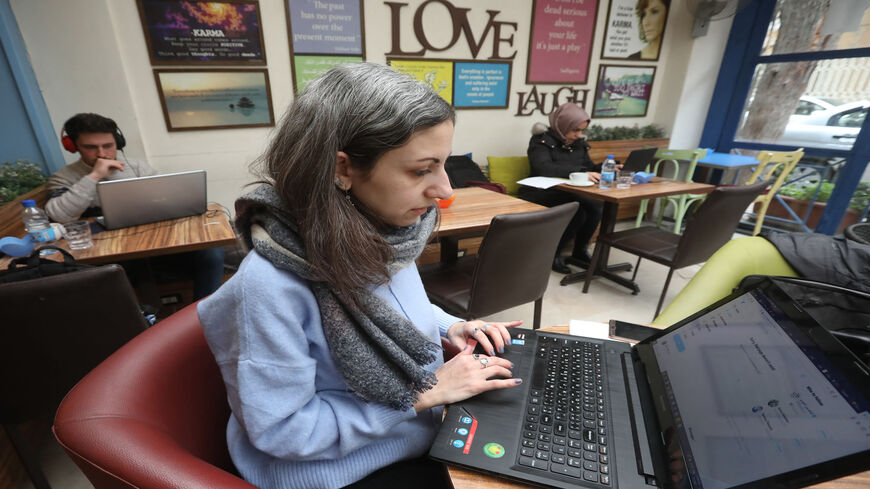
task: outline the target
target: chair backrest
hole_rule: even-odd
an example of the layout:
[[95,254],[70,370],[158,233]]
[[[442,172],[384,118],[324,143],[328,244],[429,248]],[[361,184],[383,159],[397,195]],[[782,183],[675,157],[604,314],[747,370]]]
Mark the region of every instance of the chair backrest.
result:
[[717,250],[731,239],[745,210],[754,199],[767,186],[767,182],[760,182],[752,185],[729,187],[717,187],[700,205],[687,224],[685,230],[680,239],[677,251],[675,255],[673,268],[678,268],[702,262],[708,259]]
[[516,195],[520,186],[516,182],[527,177],[531,174],[531,169],[528,156],[512,156],[498,157],[491,156],[487,157],[490,181],[502,184],[506,188],[508,195]]
[[109,265],[68,273],[15,282],[0,284],[0,309],[3,313],[3,325],[0,329],[0,344],[4,345],[0,361],[0,423],[13,424],[53,413],[66,392],[93,368],[128,341],[146,329],[146,323],[123,269],[117,265]]
[[[678,150],[672,149],[659,149],[655,156],[655,162],[652,166],[651,172],[657,175],[676,180],[691,181],[699,159],[706,157],[707,149],[701,149]],[[662,164],[670,163],[673,167],[673,173],[670,175],[664,175],[664,169]]]
[[[752,184],[759,181],[766,181],[771,182],[771,186],[769,190],[769,194],[775,194],[783,184],[788,176],[804,155],[804,150],[801,148],[795,151],[789,152],[761,151],[757,156],[759,163],[747,182],[747,184]],[[778,175],[773,175],[778,171]]]
[[579,204],[572,202],[544,210],[531,212],[494,216],[478,251],[478,259],[473,275],[468,310],[470,317],[482,317],[512,307],[540,299],[546,291],[553,259],[559,241],[569,222],[577,211]]
[[255,488],[231,473],[234,469],[227,450],[226,429],[230,413],[221,373],[205,340],[194,303],[153,326],[123,347],[96,368],[71,390],[58,409],[53,428],[55,437],[96,488],[242,488]]

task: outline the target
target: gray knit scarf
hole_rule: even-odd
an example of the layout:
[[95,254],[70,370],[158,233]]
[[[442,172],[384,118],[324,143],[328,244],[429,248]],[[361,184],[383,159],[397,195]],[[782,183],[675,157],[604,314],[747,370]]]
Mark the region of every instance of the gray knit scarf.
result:
[[[441,347],[430,341],[406,318],[370,290],[360,290],[357,297],[360,307],[329,288],[328,283],[315,279],[312,268],[306,258],[305,246],[296,223],[272,185],[263,185],[236,201],[236,227],[248,249],[253,248],[278,268],[288,270],[309,281],[320,311],[322,326],[332,356],[349,388],[364,401],[383,403],[402,411],[412,407],[419,393],[431,388],[438,381],[433,373],[422,368],[434,360]],[[435,225],[436,214],[433,206],[415,225],[395,229],[381,236],[393,247],[393,258],[387,267],[391,275],[414,262],[422,251]]]

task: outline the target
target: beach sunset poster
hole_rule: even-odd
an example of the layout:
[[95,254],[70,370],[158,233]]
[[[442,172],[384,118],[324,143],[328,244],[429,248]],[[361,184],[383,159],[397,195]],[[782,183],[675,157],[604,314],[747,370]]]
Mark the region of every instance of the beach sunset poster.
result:
[[268,73],[264,70],[154,70],[168,131],[274,126],[274,119],[269,87]]

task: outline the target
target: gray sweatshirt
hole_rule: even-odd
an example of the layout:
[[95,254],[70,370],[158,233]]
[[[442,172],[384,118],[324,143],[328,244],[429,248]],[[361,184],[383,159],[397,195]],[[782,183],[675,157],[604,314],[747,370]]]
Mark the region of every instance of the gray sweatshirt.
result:
[[[49,217],[54,221],[62,223],[78,219],[88,208],[101,206],[97,192],[97,183],[87,176],[93,169],[80,159],[75,162],[65,166],[51,176],[47,184],[49,199],[46,205],[46,211]],[[117,180],[154,175],[158,173],[146,163],[135,160],[122,159],[125,163],[124,171],[115,171],[103,180]]]

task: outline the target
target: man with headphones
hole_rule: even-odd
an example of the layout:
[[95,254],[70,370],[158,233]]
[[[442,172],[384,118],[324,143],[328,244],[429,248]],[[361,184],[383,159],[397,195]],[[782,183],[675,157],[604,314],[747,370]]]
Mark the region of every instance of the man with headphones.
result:
[[[114,120],[92,113],[78,113],[65,122],[61,134],[61,143],[67,151],[80,154],[80,159],[65,166],[51,176],[48,182],[49,199],[46,205],[46,211],[52,220],[63,223],[83,217],[102,215],[97,191],[97,183],[104,180],[114,180],[155,175],[156,171],[146,163],[125,158],[121,162],[117,158],[117,152],[123,149],[126,143],[125,138]],[[224,254],[222,248],[211,248],[191,252],[157,257],[150,261],[158,276],[162,270],[174,273],[189,273],[193,276],[195,301],[215,291],[222,283]],[[130,275],[132,270],[126,262],[122,264]]]
[[126,140],[114,120],[92,113],[79,113],[66,121],[61,132],[61,143],[67,151],[80,154],[79,160],[66,166],[51,176],[48,182],[49,199],[46,205],[46,211],[51,219],[62,223],[77,219],[82,216],[101,215],[100,204],[97,192],[97,183],[104,180],[113,180],[154,175],[156,171],[144,162],[124,158],[124,162],[117,159],[117,152],[124,149]]

